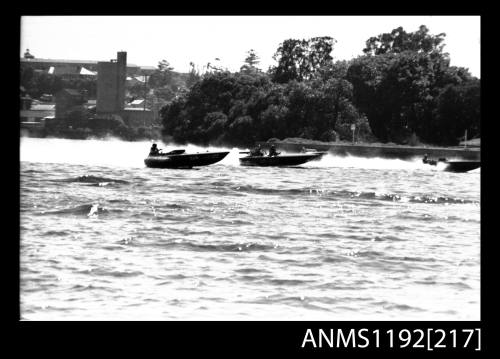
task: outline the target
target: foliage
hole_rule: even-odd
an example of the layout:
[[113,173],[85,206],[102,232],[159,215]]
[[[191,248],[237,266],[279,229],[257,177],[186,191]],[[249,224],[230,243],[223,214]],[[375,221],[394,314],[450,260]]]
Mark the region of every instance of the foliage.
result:
[[97,91],[97,80],[93,77],[80,76],[68,78],[63,78],[57,75],[49,74],[43,71],[35,70],[30,65],[22,65],[20,69],[20,85],[24,87],[29,95],[34,98],[38,98],[44,94],[49,94],[54,95],[62,89],[67,88],[76,89],[86,94],[90,98],[95,98]]
[[468,138],[473,138],[480,135],[480,81],[476,79],[475,79],[456,85],[451,84],[442,89],[436,100],[436,107],[433,113],[436,119],[433,130],[429,135],[430,139],[434,142],[441,141],[446,144],[456,144],[459,139],[464,135],[466,129]]
[[440,53],[443,46],[439,46],[443,33],[435,37],[427,35],[427,29],[421,31],[416,40],[410,36],[406,37],[410,50],[400,51],[404,44],[388,50],[380,50],[378,55],[366,55],[353,60],[347,71],[347,79],[352,83],[354,103],[359,110],[366,115],[374,135],[383,142],[405,143],[415,135],[422,140],[429,143],[450,145],[459,143],[457,133],[463,133],[467,127],[474,133],[479,133],[479,101],[469,101],[463,96],[456,96],[455,109],[469,113],[466,121],[458,120],[459,114],[452,115],[452,111],[443,103],[444,99],[449,103],[450,97],[443,94],[444,89],[461,93],[470,87],[467,83],[476,83],[475,88],[479,89],[479,81],[471,76],[467,69],[449,66],[448,55]]
[[434,53],[442,53],[444,45],[443,42],[446,34],[442,33],[435,35],[430,35],[429,30],[425,25],[421,25],[418,31],[408,33],[401,27],[394,29],[389,33],[384,33],[377,36],[369,38],[366,42],[366,46],[363,50],[364,53],[370,55],[380,55],[388,53],[400,53],[405,51],[422,52],[427,54]]
[[201,76],[198,70],[196,70],[195,65],[193,62],[190,62],[190,66],[191,68],[188,74],[188,76],[185,82],[185,86],[188,88],[190,88],[197,82],[201,79]]
[[271,68],[270,71],[273,81],[279,83],[286,83],[293,80],[302,81],[310,79],[313,75],[323,67],[331,64],[332,60],[331,53],[336,40],[330,37],[325,36],[323,37],[316,37],[306,40],[289,39],[284,41],[278,48],[273,58],[278,62],[277,66]]
[[192,87],[190,91],[162,109],[163,136],[171,136],[178,143],[190,142],[199,144],[220,143],[249,146],[256,141],[265,140],[269,138],[302,137],[314,139],[330,138],[337,121],[355,121],[359,115],[350,100],[352,96],[352,86],[343,78],[331,78],[326,81],[319,79],[307,81],[291,81],[285,84],[272,83],[269,75],[259,72],[248,73],[242,72],[232,74],[224,71],[205,75],[203,79]]
[[24,87],[30,97],[39,98],[43,94],[54,94],[64,88],[65,84],[62,78],[58,76],[35,70],[29,66],[21,66],[20,71],[20,85]]
[[257,68],[257,66],[260,62],[259,57],[256,53],[255,50],[252,49],[247,52],[248,54],[244,61],[244,65],[240,68],[240,72],[243,72],[248,74],[254,72],[260,71],[261,70]]

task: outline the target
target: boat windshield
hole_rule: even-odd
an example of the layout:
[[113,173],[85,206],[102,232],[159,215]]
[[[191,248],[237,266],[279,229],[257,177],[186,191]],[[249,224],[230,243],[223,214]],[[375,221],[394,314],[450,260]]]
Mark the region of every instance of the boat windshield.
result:
[[169,152],[168,152],[164,154],[170,155],[174,155],[181,154],[185,153],[185,150],[181,149],[183,150],[173,150]]

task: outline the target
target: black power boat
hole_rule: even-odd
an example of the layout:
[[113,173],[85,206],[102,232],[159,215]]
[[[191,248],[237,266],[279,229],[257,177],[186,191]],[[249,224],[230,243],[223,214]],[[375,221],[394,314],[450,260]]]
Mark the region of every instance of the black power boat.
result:
[[272,156],[252,156],[252,155],[240,158],[239,160],[241,165],[248,166],[294,166],[302,164],[313,160],[320,159],[327,152],[312,152],[314,153],[294,154],[287,154]]
[[479,168],[481,165],[481,161],[475,160],[447,160],[444,158],[439,158],[438,160],[434,160],[428,159],[426,154],[423,159],[423,163],[431,165],[436,165],[441,162],[446,165],[444,169],[445,171],[462,173],[460,172],[467,172]]
[[206,166],[220,161],[230,152],[211,152],[190,154],[186,154],[184,150],[175,150],[165,153],[150,154],[144,161],[147,167],[154,168],[184,168],[189,169],[198,166]]
[[446,165],[445,169],[446,171],[455,172],[466,172],[479,168],[481,165],[481,161],[466,161],[452,160],[448,160],[450,161],[445,161]]

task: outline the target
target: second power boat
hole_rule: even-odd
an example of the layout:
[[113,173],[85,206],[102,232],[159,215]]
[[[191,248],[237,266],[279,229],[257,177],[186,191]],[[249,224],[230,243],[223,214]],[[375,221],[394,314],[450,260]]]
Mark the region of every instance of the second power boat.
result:
[[268,155],[264,155],[260,148],[251,152],[239,152],[242,153],[249,153],[249,155],[239,159],[241,165],[246,166],[296,166],[311,161],[319,159],[327,153],[325,152],[309,151],[305,153],[289,154],[282,154],[276,151],[273,145]]
[[163,153],[157,149],[156,144],[153,144],[149,155],[144,161],[147,167],[154,168],[178,168],[189,169],[194,167],[210,165],[220,161],[229,153],[228,151],[222,152],[210,152],[202,153],[186,154],[184,149],[175,150],[165,153]]
[[445,158],[440,158],[436,160],[429,159],[427,155],[424,155],[424,158],[422,159],[423,163],[436,166],[439,163],[443,163],[446,165],[444,170],[450,172],[455,172],[459,173],[466,172],[479,168],[481,165],[481,161],[477,160],[448,160]]

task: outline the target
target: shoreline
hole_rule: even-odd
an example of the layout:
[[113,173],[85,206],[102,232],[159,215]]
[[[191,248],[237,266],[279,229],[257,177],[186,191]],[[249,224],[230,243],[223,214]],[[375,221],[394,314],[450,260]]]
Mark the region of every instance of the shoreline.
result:
[[433,158],[439,158],[471,160],[480,160],[481,156],[481,152],[479,147],[448,147],[426,146],[414,146],[390,144],[350,143],[326,142],[304,140],[303,142],[295,141],[286,141],[279,141],[267,142],[259,141],[255,143],[263,148],[267,149],[274,144],[278,150],[293,152],[299,152],[304,148],[313,149],[319,151],[326,151],[339,156],[344,156],[375,157],[402,159],[410,159],[416,157],[422,157],[426,154]]

